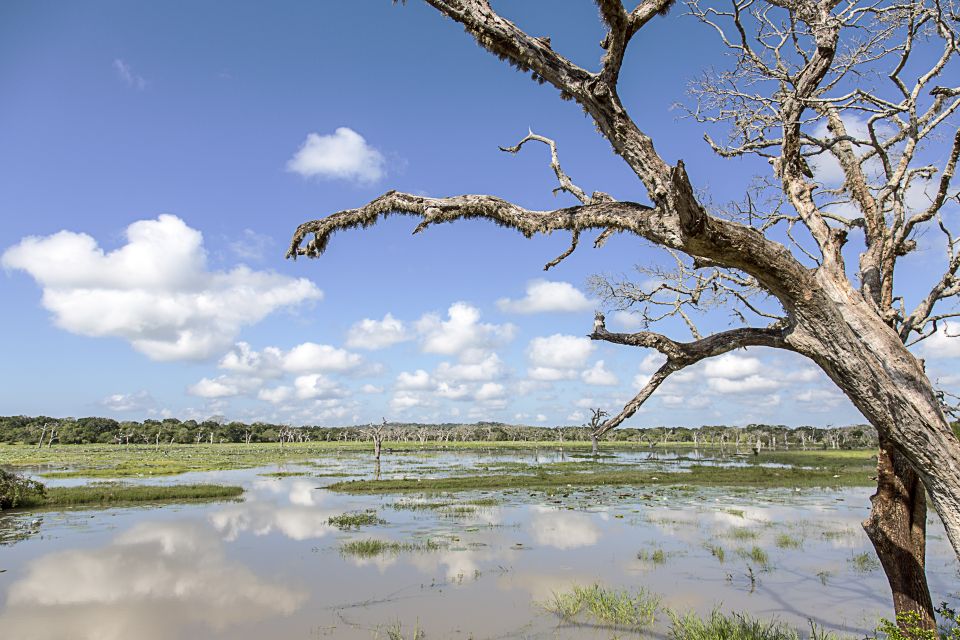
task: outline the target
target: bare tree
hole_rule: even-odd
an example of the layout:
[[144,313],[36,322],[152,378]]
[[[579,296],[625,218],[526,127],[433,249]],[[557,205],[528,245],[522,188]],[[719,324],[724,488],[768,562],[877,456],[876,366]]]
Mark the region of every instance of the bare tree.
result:
[[591,439],[592,451],[593,455],[598,455],[598,438],[606,431],[604,428],[604,418],[610,416],[608,412],[599,408],[595,409],[591,408],[591,419],[589,424],[589,428]]
[[[918,610],[928,628],[934,622],[924,578],[924,486],[943,523],[955,552],[960,556],[960,443],[948,423],[937,391],[910,347],[942,330],[946,320],[960,314],[948,305],[960,295],[960,247],[944,213],[958,197],[952,184],[960,150],[960,134],[950,120],[960,105],[960,88],[944,85],[944,71],[960,54],[956,0],[875,0],[717,0],[718,5],[688,0],[689,13],[715,33],[732,56],[730,67],[697,83],[691,115],[725,136],[723,143],[706,134],[706,142],[721,157],[761,159],[771,170],[738,206],[708,209],[679,159],[673,166],[656,151],[652,137],[631,118],[618,95],[618,82],[628,43],[656,15],[668,11],[674,0],[644,0],[628,11],[620,0],[595,0],[606,29],[598,70],[586,70],[552,49],[549,38],[532,37],[493,10],[487,0],[425,0],[461,25],[481,46],[579,104],[646,189],[650,204],[618,201],[598,190],[588,195],[561,170],[554,141],[531,133],[508,151],[517,152],[528,142],[547,143],[560,190],[574,196],[579,205],[538,212],[487,194],[436,198],[391,191],[365,205],[302,224],[295,232],[287,256],[319,257],[336,231],[369,226],[392,212],[420,217],[415,234],[434,224],[481,217],[530,236],[564,230],[572,233],[570,248],[545,266],[552,268],[577,248],[581,233],[596,229],[595,247],[617,233],[638,236],[668,251],[673,264],[651,291],[623,282],[598,282],[609,304],[634,309],[650,325],[666,318],[680,318],[693,336],[687,343],[657,332],[611,333],[599,320],[592,339],[657,350],[667,359],[635,397],[603,426],[609,431],[631,416],[671,374],[700,361],[747,346],[789,350],[811,359],[846,395],[879,433],[878,488],[866,529],[888,574],[897,611]],[[923,232],[942,235],[945,264],[913,307],[893,282],[898,264],[917,249],[916,237]],[[698,313],[709,308],[728,308],[741,327],[702,336],[695,321]],[[810,168],[829,158],[841,168],[839,183],[829,183]],[[847,259],[857,259],[857,274],[846,270]],[[946,142],[934,149],[938,132]]]
[[383,418],[382,424],[377,425],[371,424],[362,430],[363,437],[372,441],[374,445],[374,451],[375,459],[379,465],[381,456],[382,442],[390,436],[391,431],[385,418]]

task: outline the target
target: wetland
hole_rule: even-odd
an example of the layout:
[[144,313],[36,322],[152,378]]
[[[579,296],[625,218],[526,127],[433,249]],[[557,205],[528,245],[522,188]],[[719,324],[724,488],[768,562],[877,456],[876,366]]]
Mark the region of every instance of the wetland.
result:
[[[137,491],[157,499],[144,502],[105,499],[37,505],[0,513],[0,627],[11,637],[28,639],[336,638],[570,638],[686,637],[726,625],[758,625],[777,637],[863,638],[891,615],[887,583],[860,523],[870,511],[872,451],[776,451],[755,455],[687,447],[606,446],[596,459],[581,447],[551,443],[458,443],[440,448],[387,444],[380,464],[362,444],[303,443],[280,446],[262,445],[0,447],[0,464],[46,483],[48,495]],[[928,576],[935,602],[960,603],[960,570],[937,517],[929,518]]]

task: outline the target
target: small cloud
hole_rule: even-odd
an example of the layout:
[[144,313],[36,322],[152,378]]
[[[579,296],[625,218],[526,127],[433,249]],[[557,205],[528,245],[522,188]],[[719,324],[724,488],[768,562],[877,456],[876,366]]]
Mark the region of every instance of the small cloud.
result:
[[348,331],[346,346],[353,348],[376,350],[386,348],[398,343],[411,339],[406,327],[402,321],[387,313],[382,320],[377,320],[365,318],[353,324]]
[[287,170],[308,178],[312,177],[353,181],[362,184],[373,184],[385,176],[385,158],[381,152],[367,143],[363,136],[348,127],[339,127],[330,136],[311,132],[299,149],[287,163]]
[[273,238],[267,235],[260,234],[250,229],[244,229],[239,238],[232,240],[228,243],[229,250],[240,259],[262,262],[268,250],[275,244]]
[[137,392],[129,394],[113,394],[101,400],[100,405],[111,411],[120,412],[126,412],[150,409],[156,406],[156,401],[147,390],[142,390]]
[[497,304],[501,311],[510,313],[529,314],[548,312],[576,312],[588,310],[594,307],[594,302],[590,300],[579,290],[570,283],[561,281],[555,282],[540,280],[534,280],[527,284],[526,297],[516,300],[505,298],[498,300]]
[[614,386],[620,383],[617,376],[605,368],[603,360],[598,360],[591,368],[584,370],[581,374],[581,378],[586,384],[602,386]]
[[129,87],[139,90],[144,90],[147,85],[146,79],[134,72],[130,64],[122,59],[118,58],[113,60],[112,66],[120,79]]

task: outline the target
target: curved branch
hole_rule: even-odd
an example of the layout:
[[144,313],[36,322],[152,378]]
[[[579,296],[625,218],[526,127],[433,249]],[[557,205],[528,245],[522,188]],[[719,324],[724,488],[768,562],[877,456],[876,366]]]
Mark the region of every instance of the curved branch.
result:
[[[391,191],[361,207],[339,212],[322,219],[300,224],[293,237],[286,257],[295,258],[300,255],[319,257],[326,248],[332,235],[337,231],[373,225],[382,217],[395,213],[421,216],[422,220],[413,232],[418,233],[430,225],[463,219],[484,218],[503,226],[516,229],[526,237],[560,230],[579,231],[595,228],[630,231],[664,245],[672,246],[680,244],[681,232],[672,217],[640,204],[629,202],[602,202],[548,211],[531,211],[497,197],[486,195],[464,195],[445,198],[432,198]],[[304,240],[311,232],[315,238],[302,247]]]
[[601,321],[589,337],[594,340],[655,349],[666,356],[667,360],[651,377],[636,396],[628,402],[620,412],[605,422],[595,433],[598,437],[615,428],[632,416],[671,374],[706,359],[748,346],[764,346],[792,350],[786,339],[787,329],[778,324],[765,328],[741,328],[719,333],[688,343],[680,343],[656,332],[620,333],[609,333]]
[[[619,202],[596,198],[589,204],[547,211],[533,211],[491,195],[463,195],[444,198],[432,198],[394,191],[390,191],[361,207],[342,211],[324,218],[301,224],[295,232],[286,256],[294,259],[299,256],[319,257],[326,248],[332,235],[338,231],[373,225],[382,217],[395,213],[420,216],[421,221],[413,232],[418,233],[432,224],[475,218],[488,219],[501,226],[516,229],[526,237],[562,230],[580,232],[591,229],[602,229],[601,238],[613,231],[626,231],[666,248],[678,250],[692,256],[707,259],[719,266],[740,270],[756,278],[759,284],[777,298],[788,312],[813,286],[810,272],[781,244],[767,238],[756,229],[708,215],[692,199],[692,193],[678,199],[678,203],[686,202],[691,208],[676,210],[650,207],[632,202]],[[673,171],[673,188],[680,194],[689,187],[681,161]],[[311,233],[315,237],[304,245],[304,241]]]

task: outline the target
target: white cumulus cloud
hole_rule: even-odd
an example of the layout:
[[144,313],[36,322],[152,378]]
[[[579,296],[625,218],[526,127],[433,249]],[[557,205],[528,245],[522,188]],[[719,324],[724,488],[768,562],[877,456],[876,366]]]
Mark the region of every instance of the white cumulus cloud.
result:
[[359,355],[329,345],[307,342],[296,346],[283,356],[282,365],[285,371],[293,373],[332,372],[341,372],[355,369],[362,364],[363,360]]
[[960,357],[960,322],[945,321],[941,323],[938,331],[922,342],[921,352],[926,358],[935,359]]
[[598,360],[591,368],[584,370],[581,374],[581,379],[587,384],[601,386],[614,386],[620,383],[617,376],[605,368],[604,360]]
[[736,379],[742,378],[756,374],[761,370],[762,366],[760,360],[756,358],[740,356],[733,354],[727,354],[707,360],[704,367],[704,373],[711,378]]
[[4,268],[22,270],[30,274],[43,289],[42,305],[53,314],[56,324],[69,332],[93,337],[118,337],[128,341],[137,350],[155,360],[203,359],[225,351],[244,326],[253,325],[275,310],[322,297],[322,293],[310,280],[291,278],[267,271],[255,271],[241,265],[229,271],[209,271],[201,233],[173,215],[161,215],[157,219],[136,221],[126,229],[127,244],[108,253],[88,234],[63,231],[44,237],[28,237],[4,252],[1,260]]
[[347,180],[370,185],[385,176],[385,158],[381,152],[368,144],[362,135],[347,127],[338,127],[333,134],[323,135],[311,132],[299,149],[287,163],[287,169],[304,177],[316,177]]
[[505,298],[498,300],[497,305],[504,312],[523,314],[530,314],[548,312],[575,312],[588,310],[594,307],[594,302],[586,298],[584,294],[570,283],[561,281],[534,280],[527,284],[526,297],[516,300]]
[[424,352],[445,355],[458,355],[485,350],[512,340],[515,328],[511,324],[498,325],[481,323],[479,309],[463,302],[456,302],[449,307],[447,320],[443,320],[436,314],[425,314],[416,324],[416,328],[421,337],[421,347]]
[[352,348],[372,350],[382,349],[407,340],[411,338],[403,322],[387,313],[382,320],[363,319],[352,325],[348,332],[346,346]]
[[589,357],[595,348],[590,339],[583,337],[559,334],[555,334],[547,337],[538,337],[531,340],[528,349],[528,357],[531,365],[528,371],[528,376],[533,380],[549,381],[575,378],[579,370],[584,368]]

